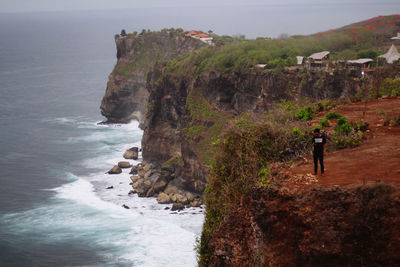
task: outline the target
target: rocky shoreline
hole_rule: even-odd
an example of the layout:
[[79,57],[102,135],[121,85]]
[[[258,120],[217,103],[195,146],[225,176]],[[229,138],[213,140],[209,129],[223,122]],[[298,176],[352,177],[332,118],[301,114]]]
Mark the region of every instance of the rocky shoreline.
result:
[[[140,197],[152,197],[156,198],[159,204],[172,204],[171,211],[180,211],[186,208],[195,207],[201,207],[203,204],[203,199],[201,195],[191,193],[178,188],[172,181],[174,179],[168,179],[165,173],[169,173],[168,167],[161,167],[153,166],[153,164],[143,161],[137,165],[133,165],[128,161],[120,161],[108,171],[106,173],[113,175],[121,174],[123,168],[131,168],[130,172],[131,176],[130,177],[132,189],[127,194],[136,194]],[[124,152],[123,157],[128,160],[138,160],[141,149],[137,147],[132,147]]]

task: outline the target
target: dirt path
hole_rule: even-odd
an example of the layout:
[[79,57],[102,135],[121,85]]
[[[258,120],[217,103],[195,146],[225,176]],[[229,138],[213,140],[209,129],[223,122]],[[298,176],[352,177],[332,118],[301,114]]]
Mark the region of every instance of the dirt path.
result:
[[[383,110],[391,119],[400,113],[400,97],[387,99],[380,99],[368,102],[366,108],[364,103],[356,103],[335,108],[334,111],[344,115],[350,121],[361,121],[365,111],[364,121],[368,122],[370,126],[370,130],[366,133],[367,139],[362,146],[352,149],[346,149],[333,152],[326,155],[324,160],[326,177],[312,175],[313,171],[313,163],[311,158],[308,163],[295,167],[289,170],[290,175],[300,178],[297,181],[311,181],[310,186],[321,186],[328,187],[337,185],[341,186],[355,184],[365,183],[378,180],[389,183],[400,185],[400,126],[382,126],[386,116],[381,114]],[[312,123],[316,123],[322,115],[314,119]]]

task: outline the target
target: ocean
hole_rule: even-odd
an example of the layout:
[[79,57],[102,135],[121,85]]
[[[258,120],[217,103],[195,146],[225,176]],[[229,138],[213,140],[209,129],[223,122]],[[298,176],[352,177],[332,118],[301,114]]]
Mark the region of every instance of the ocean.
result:
[[[334,4],[330,6],[262,6],[244,7],[144,9],[101,11],[80,11],[15,14],[0,14],[0,266],[196,266],[195,241],[200,234],[204,218],[203,209],[189,209],[175,214],[165,208],[171,205],[159,205],[154,198],[139,198],[135,195],[127,195],[131,188],[128,170],[117,176],[105,174],[112,166],[123,159],[122,154],[128,148],[140,145],[142,133],[136,122],[123,125],[97,125],[104,119],[100,114],[99,106],[105,91],[108,75],[112,70],[116,60],[114,37],[123,28],[129,32],[147,29],[177,28],[211,30],[218,34],[245,34],[252,39],[258,36],[277,36],[281,33],[307,34],[337,27],[378,15],[400,12],[398,4],[386,5],[370,4],[343,6]],[[121,208],[125,203],[130,209]]]
[[[172,205],[159,205],[154,198],[139,198],[135,195],[127,195],[131,189],[128,168],[119,175],[105,174],[112,166],[123,159],[122,154],[128,147],[140,146],[142,133],[136,122],[123,125],[97,125],[104,119],[100,114],[99,106],[104,93],[108,77],[116,61],[114,34],[120,31],[119,21],[111,23],[91,14],[89,19],[83,16],[64,17],[50,14],[46,16],[0,16],[0,233],[0,266],[196,266],[195,239],[200,233],[203,221],[202,209],[189,209],[175,214],[165,208]],[[123,203],[131,209],[122,208]],[[136,165],[139,161],[130,161]]]

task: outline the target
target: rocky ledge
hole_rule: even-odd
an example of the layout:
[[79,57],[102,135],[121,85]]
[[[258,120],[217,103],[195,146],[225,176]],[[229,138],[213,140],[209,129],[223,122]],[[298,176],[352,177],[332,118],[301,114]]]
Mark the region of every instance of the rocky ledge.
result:
[[[130,168],[130,177],[132,188],[128,194],[138,194],[139,197],[155,197],[160,204],[173,204],[171,211],[182,210],[185,208],[194,207],[200,207],[203,203],[202,195],[193,193],[180,189],[178,185],[174,181],[170,167],[157,167],[152,164],[145,161],[132,166],[129,161],[120,161],[106,173],[113,175],[121,174],[123,169]],[[124,159],[132,159],[137,160],[138,156],[139,148],[133,147],[125,151],[123,155]],[[113,189],[110,187],[106,189]]]
[[178,210],[189,207],[200,207],[203,203],[202,197],[200,195],[191,193],[178,188],[172,181],[172,177],[165,174],[170,173],[168,170],[161,168],[155,168],[151,163],[143,162],[140,165],[132,167],[131,174],[136,174],[130,177],[135,194],[136,192],[141,197],[156,197],[158,202],[161,204],[166,204],[173,203],[172,210]]

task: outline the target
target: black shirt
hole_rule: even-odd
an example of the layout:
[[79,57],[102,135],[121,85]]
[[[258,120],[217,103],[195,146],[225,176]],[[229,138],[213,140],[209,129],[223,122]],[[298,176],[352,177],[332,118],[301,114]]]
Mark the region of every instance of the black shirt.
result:
[[314,145],[314,152],[321,153],[323,152],[324,144],[326,144],[326,137],[321,135],[322,136],[314,136],[312,140],[312,142]]

